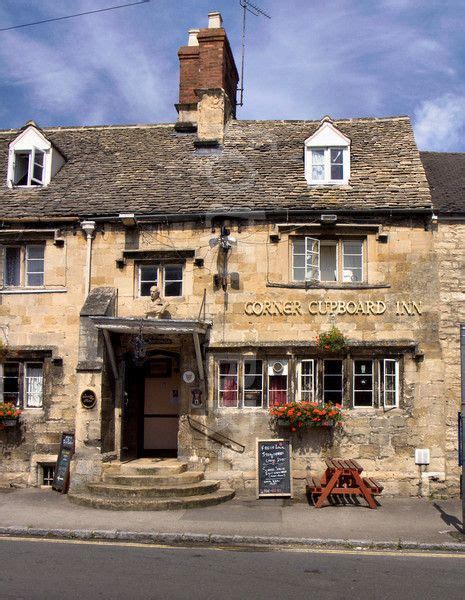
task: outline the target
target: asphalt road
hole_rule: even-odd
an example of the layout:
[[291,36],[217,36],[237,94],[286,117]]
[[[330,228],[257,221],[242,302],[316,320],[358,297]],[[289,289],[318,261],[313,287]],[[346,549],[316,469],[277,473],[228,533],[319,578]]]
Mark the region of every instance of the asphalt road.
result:
[[0,599],[61,599],[156,599],[223,600],[238,599],[295,600],[356,598],[361,599],[432,599],[465,599],[465,555],[415,554],[338,551],[296,551],[239,549],[181,548],[116,544],[80,543],[0,538]]

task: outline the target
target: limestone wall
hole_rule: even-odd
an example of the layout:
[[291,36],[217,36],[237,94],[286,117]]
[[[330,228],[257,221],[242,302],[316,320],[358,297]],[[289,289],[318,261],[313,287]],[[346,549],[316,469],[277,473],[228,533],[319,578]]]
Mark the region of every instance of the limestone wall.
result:
[[440,283],[440,298],[441,302],[440,317],[440,335],[444,364],[444,382],[443,391],[437,400],[444,414],[445,424],[445,451],[447,484],[449,493],[457,493],[459,488],[460,472],[458,465],[457,434],[457,414],[460,409],[461,396],[460,385],[460,324],[465,323],[465,222],[450,222],[440,221],[435,237]]
[[[75,430],[76,372],[79,329],[79,312],[84,300],[85,240],[81,232],[75,235],[70,231],[63,231],[64,246],[54,245],[53,239],[47,239],[45,253],[45,286],[41,293],[28,293],[23,289],[14,294],[0,293],[0,313],[1,335],[11,351],[7,358],[13,360],[24,355],[24,347],[28,347],[30,352],[37,351],[38,355],[46,347],[44,380],[45,390],[42,409],[33,408],[25,409],[21,417],[21,427],[16,430],[0,430],[0,479],[18,485],[37,485],[40,473],[38,463],[48,463],[56,460],[62,432]],[[63,366],[54,366],[51,361],[55,358],[63,358]]]
[[[343,235],[365,238],[367,285],[352,289],[345,286],[305,289],[291,285],[291,237],[297,235],[331,235],[333,230],[322,230],[317,223],[280,228],[278,237],[274,226],[260,222],[239,226],[231,223],[231,234],[237,241],[229,254],[228,271],[238,273],[238,290],[229,285],[226,293],[214,287],[213,278],[219,267],[218,245],[210,244],[219,234],[219,228],[190,223],[146,228],[132,234],[132,248],[173,252],[192,250],[204,266],[196,266],[193,256],[185,261],[183,298],[170,298],[169,312],[173,318],[204,318],[212,322],[208,343],[207,372],[207,413],[196,412],[196,418],[245,446],[243,453],[231,451],[193,431],[184,416],[180,431],[180,455],[198,466],[200,460],[218,475],[238,487],[252,489],[255,484],[255,440],[289,433],[271,430],[267,409],[219,409],[215,390],[216,358],[234,353],[253,355],[259,345],[271,356],[290,351],[297,357],[302,350],[292,350],[292,341],[311,347],[317,334],[335,324],[353,344],[395,344],[401,341],[418,344],[404,354],[401,407],[386,412],[381,408],[349,409],[346,427],[340,432],[314,431],[293,438],[296,491],[301,494],[306,470],[321,471],[323,456],[342,455],[359,459],[369,473],[385,483],[387,492],[410,495],[419,493],[420,471],[414,463],[414,448],[423,447],[431,449],[432,460],[421,493],[443,494],[445,473],[453,474],[447,489],[456,491],[456,471],[452,471],[454,402],[442,403],[445,379],[448,398],[457,390],[457,373],[445,378],[443,355],[456,356],[458,340],[449,336],[460,311],[460,297],[438,285],[438,255],[441,275],[451,288],[457,285],[459,258],[447,258],[451,251],[459,253],[460,232],[453,235],[453,249],[445,232],[426,231],[423,221],[407,220],[390,223],[379,223],[379,227],[335,228]],[[32,344],[51,345],[64,360],[62,372],[50,376],[44,410],[23,415],[22,440],[9,450],[3,436],[1,470],[34,483],[33,477],[27,474],[36,454],[56,452],[60,432],[73,426],[76,413],[78,438],[85,442],[86,428],[92,426],[92,440],[104,436],[105,451],[112,445],[112,423],[118,440],[119,421],[112,416],[114,390],[109,367],[105,375],[76,374],[80,310],[84,301],[85,238],[81,233],[67,233],[64,249],[47,243],[47,285],[61,286],[67,292],[18,296],[1,295],[0,315],[8,329],[9,344],[20,346]],[[106,226],[93,241],[92,287],[111,287],[117,289],[117,316],[143,316],[149,307],[148,299],[137,297],[137,266],[131,257],[121,261],[128,237],[122,226]],[[78,394],[88,386],[98,391],[98,410],[104,406],[103,419],[95,421],[78,407]],[[180,341],[183,368],[197,369],[192,346]],[[277,308],[254,312],[247,303],[263,306],[290,303],[291,309],[282,314]],[[188,407],[190,390],[187,386],[182,395],[182,407]],[[449,299],[453,300],[449,313],[440,311]],[[123,349],[115,344],[118,361]],[[434,246],[435,235],[445,243]],[[350,315],[354,305],[361,307]]]

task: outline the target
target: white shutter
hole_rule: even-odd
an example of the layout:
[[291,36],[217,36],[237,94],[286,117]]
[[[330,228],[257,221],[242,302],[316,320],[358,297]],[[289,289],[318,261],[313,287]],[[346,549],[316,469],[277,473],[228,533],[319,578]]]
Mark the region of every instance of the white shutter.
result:
[[317,239],[309,237],[306,237],[305,240],[306,278],[306,280],[315,281],[320,281],[320,241]]

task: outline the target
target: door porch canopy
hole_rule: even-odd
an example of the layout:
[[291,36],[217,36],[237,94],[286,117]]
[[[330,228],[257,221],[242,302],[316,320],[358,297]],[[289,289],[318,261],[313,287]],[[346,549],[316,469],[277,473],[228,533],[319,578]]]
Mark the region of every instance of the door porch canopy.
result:
[[128,334],[135,335],[140,333],[148,335],[153,334],[164,335],[192,335],[194,344],[197,366],[200,380],[204,381],[205,377],[205,373],[200,344],[200,335],[205,336],[212,324],[210,321],[195,319],[157,319],[142,317],[123,317],[101,316],[91,316],[91,321],[103,334],[110,359],[115,379],[119,377],[115,356],[111,340],[110,333]]

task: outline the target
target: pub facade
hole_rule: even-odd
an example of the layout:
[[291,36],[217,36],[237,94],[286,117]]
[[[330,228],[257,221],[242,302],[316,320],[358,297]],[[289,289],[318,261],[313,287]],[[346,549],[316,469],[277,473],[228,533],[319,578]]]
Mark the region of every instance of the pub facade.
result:
[[[0,430],[0,470],[3,481],[13,485],[40,485],[56,459],[62,431],[75,432],[76,445],[71,474],[71,491],[75,495],[117,463],[146,458],[177,459],[221,482],[224,488],[255,494],[257,439],[290,438],[295,496],[304,495],[306,474],[319,472],[325,457],[345,456],[356,459],[393,495],[455,494],[458,490],[454,457],[454,392],[444,401],[446,370],[459,361],[456,346],[445,362],[443,274],[438,265],[438,227],[425,170],[407,117],[306,121],[242,121],[236,119],[237,70],[219,13],[210,13],[208,28],[190,31],[188,45],[180,48],[180,93],[177,123],[161,125],[41,128],[31,121],[19,131],[0,131],[0,167],[4,173],[1,208],[2,286],[0,291],[1,377],[3,398],[23,408],[18,427]],[[324,427],[295,432],[270,420],[269,407],[293,401],[332,402],[343,406],[344,427]],[[344,335],[345,346],[335,353],[320,347],[316,337],[334,327]],[[429,465],[415,463],[415,449],[429,449]]]

